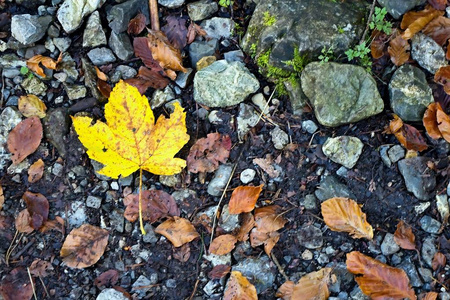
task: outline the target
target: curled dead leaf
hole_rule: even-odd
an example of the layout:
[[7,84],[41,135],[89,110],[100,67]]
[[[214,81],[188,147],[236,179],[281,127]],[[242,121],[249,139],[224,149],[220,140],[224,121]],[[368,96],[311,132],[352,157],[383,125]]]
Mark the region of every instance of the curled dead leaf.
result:
[[450,66],[441,66],[435,74],[434,79],[435,82],[443,86],[444,90],[447,94],[450,94]]
[[397,223],[397,228],[394,234],[394,241],[403,249],[411,250],[415,250],[416,246],[415,245],[415,235],[414,235],[411,227],[401,220],[400,220],[398,224]]
[[186,219],[174,216],[174,217],[169,219],[159,225],[155,230],[155,232],[164,236],[170,241],[171,241],[174,247],[179,247],[199,237],[199,235],[192,224]]
[[236,241],[237,243],[237,238],[234,236],[230,234],[225,234],[215,238],[211,243],[209,248],[209,252],[210,252],[217,255],[224,255],[230,253],[235,247]]
[[27,209],[23,209],[25,210],[20,211],[18,215],[15,220],[15,226],[17,231],[21,233],[30,233],[34,231],[34,230],[30,225],[30,221],[31,217],[30,214]]
[[447,18],[442,16],[439,16],[433,20],[423,29],[423,33],[429,36],[440,45],[443,46],[445,45],[447,41],[450,37],[450,19]]
[[198,25],[194,22],[191,22],[188,28],[187,37],[187,44],[191,44],[195,39],[198,36],[206,36],[206,32],[202,27]]
[[54,220],[47,220],[39,230],[40,232],[44,233],[48,231],[53,230],[60,232],[64,237],[65,233],[64,221],[61,217],[57,216],[56,216]]
[[[161,190],[143,190],[141,202],[142,208],[142,216],[143,220],[153,223],[169,216],[179,216],[180,212],[177,204],[172,196],[166,192]],[[139,217],[139,194],[130,194],[124,198],[124,204],[126,207],[124,215],[127,220],[134,223]]]
[[410,58],[410,46],[409,42],[405,40],[399,35],[393,39],[389,42],[388,52],[390,56],[391,61],[397,66],[400,66],[407,62]]
[[161,29],[167,37],[170,43],[177,49],[182,50],[186,46],[187,42],[187,38],[188,30],[186,26],[186,18],[170,15],[166,19],[166,24]]
[[442,137],[442,135],[439,129],[436,115],[439,104],[440,103],[434,102],[428,106],[428,107],[424,114],[423,119],[423,124],[429,136],[434,139],[438,139]]
[[229,206],[229,210],[231,214],[239,214],[245,212],[251,212],[254,208],[262,190],[263,184],[257,187],[251,186],[240,186],[235,189],[232,194],[230,199]]
[[62,51],[57,61],[53,60],[52,58],[40,55],[38,55],[34,56],[27,60],[26,64],[29,69],[34,72],[38,75],[42,77],[46,77],[44,71],[40,65],[41,64],[45,67],[49,69],[55,70],[58,68],[58,64],[62,61]]
[[291,300],[292,294],[295,284],[293,281],[286,281],[280,286],[276,293],[276,297],[281,298],[284,300]]
[[229,279],[228,280],[225,288],[223,300],[258,300],[256,289],[248,280],[245,276],[244,276],[238,271],[232,271]]
[[169,79],[163,76],[160,72],[153,69],[149,69],[141,66],[136,77],[129,79],[125,80],[125,82],[135,87],[139,90],[139,93],[144,94],[148,88],[162,89],[166,87],[169,83]]
[[44,277],[48,276],[54,269],[51,263],[50,262],[39,259],[35,259],[32,263],[29,268],[30,269],[30,273],[35,276]]
[[427,293],[426,293],[424,297],[423,296],[422,300],[436,300],[438,296],[438,293],[434,292],[429,292]]
[[445,267],[446,265],[446,257],[443,253],[439,252],[436,252],[432,260],[432,268],[434,271],[438,271],[437,270]]
[[245,241],[249,239],[249,234],[252,229],[255,225],[255,223],[254,216],[250,213],[240,214],[241,224],[241,225],[238,232],[237,231],[236,238],[240,241]]
[[119,277],[119,273],[117,270],[111,269],[101,273],[96,279],[95,277],[94,283],[99,289],[103,286],[109,287],[117,284]]
[[407,29],[403,32],[402,37],[403,39],[407,40],[411,38],[418,32],[422,30],[426,25],[439,16],[441,16],[445,13],[442,11],[436,10],[432,7],[428,7],[423,10],[418,12],[410,11],[404,14],[401,24],[401,29]]
[[184,72],[188,71],[182,66],[182,59],[180,51],[173,46],[163,32],[159,31],[149,30],[147,37],[148,44],[151,50],[152,55],[155,60],[159,62],[159,63],[163,69],[169,69],[175,71],[180,71]]
[[280,238],[280,233],[276,232],[264,233],[260,232],[257,228],[253,228],[250,233],[250,242],[252,247],[254,248],[256,247],[264,244],[264,249],[266,254],[270,257],[271,252],[273,248]]
[[26,191],[22,197],[26,203],[28,211],[30,215],[30,225],[33,229],[37,230],[46,222],[48,218],[49,208],[49,203],[45,196],[39,193],[34,193]]
[[422,151],[426,150],[428,147],[425,140],[418,130],[412,126],[404,123],[397,115],[393,114],[394,120],[390,121],[389,128],[390,132],[395,135],[397,139],[407,150]]
[[227,135],[222,135],[219,133],[209,133],[206,138],[202,138],[196,141],[194,145],[190,148],[189,154],[186,160],[187,162],[188,170],[193,173],[204,172],[214,172],[219,166],[219,162],[225,163],[229,156],[231,147],[231,138]]
[[26,117],[31,117],[36,116],[40,118],[44,118],[46,115],[46,111],[47,107],[46,106],[37,96],[31,94],[26,96],[21,96],[18,101],[18,108],[21,113]]
[[4,300],[30,300],[33,296],[33,285],[30,281],[30,278],[28,274],[26,269],[22,267],[19,267],[14,269],[8,274],[4,277],[0,284],[0,294]]
[[271,206],[267,206],[255,209],[254,215],[255,217],[255,222],[256,226],[260,232],[265,233],[273,232],[283,228],[287,221],[282,215],[281,211],[281,207],[277,205],[273,205]]
[[144,30],[146,23],[146,18],[144,14],[140,13],[139,13],[132,19],[131,19],[128,25],[127,33],[133,35],[138,35]]
[[25,158],[36,150],[40,144],[41,140],[43,136],[43,130],[42,125],[38,117],[32,117],[24,120],[19,123],[9,134],[7,143],[8,149],[12,154],[12,158],[13,164],[17,164],[24,160]]
[[436,115],[436,119],[438,124],[438,128],[443,138],[448,142],[450,142],[450,116],[447,115],[442,109],[440,105],[438,105],[437,108]]
[[41,158],[31,165],[28,171],[28,182],[33,183],[37,182],[38,181],[42,178],[44,170],[44,163]]
[[384,33],[377,30],[373,30],[371,37],[372,41],[370,45],[371,50],[371,54],[374,59],[378,59],[382,57],[383,56],[385,52],[385,48],[388,38],[388,36]]
[[331,274],[332,268],[323,268],[318,271],[309,273],[303,276],[293,288],[291,298],[293,300],[297,299],[324,300],[328,299],[330,293],[329,292],[328,285],[335,281]]

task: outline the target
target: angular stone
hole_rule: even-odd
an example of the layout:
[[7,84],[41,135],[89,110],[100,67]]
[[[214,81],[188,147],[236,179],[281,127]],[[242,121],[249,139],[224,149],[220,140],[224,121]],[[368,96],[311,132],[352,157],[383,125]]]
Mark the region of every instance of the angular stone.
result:
[[431,216],[426,215],[421,218],[419,222],[421,226],[422,230],[423,230],[426,232],[433,234],[438,234],[441,226],[441,223],[435,219],[430,217]]
[[11,33],[14,38],[22,44],[27,45],[38,41],[43,38],[46,32],[49,25],[53,19],[51,16],[41,16],[26,14],[20,15],[13,15],[11,22]]
[[104,47],[102,48],[97,48],[90,50],[87,55],[90,59],[94,65],[98,66],[99,65],[103,65],[109,63],[114,62],[116,59],[113,53],[109,48]]
[[86,27],[83,34],[83,47],[95,47],[103,45],[106,45],[106,41],[107,42],[105,33],[102,27],[100,17],[98,11],[94,11],[88,19]]
[[187,4],[188,15],[192,21],[199,21],[207,18],[211,16],[216,12],[218,11],[218,6],[217,2],[208,0],[201,0],[199,1],[198,1]]
[[186,0],[158,0],[158,3],[163,6],[169,8],[177,8],[183,5],[185,1]]
[[116,5],[111,8],[107,13],[107,19],[109,23],[109,26],[116,34],[126,31],[130,20],[135,17],[138,12],[142,12],[146,17],[146,25],[148,25],[150,20],[149,15],[149,5],[147,0],[130,0]]
[[270,133],[275,149],[280,150],[282,150],[289,142],[289,138],[288,134],[277,126],[270,132]]
[[229,18],[225,18],[213,17],[215,18],[208,19],[201,23],[201,27],[206,31],[208,37],[213,38],[219,39],[222,38],[230,38],[233,33],[235,26],[235,24],[233,20]]
[[405,13],[411,10],[416,6],[424,4],[427,0],[378,0],[378,2],[381,6],[385,7],[387,11],[390,15],[396,19],[398,19]]
[[299,244],[309,249],[317,249],[322,247],[323,243],[323,235],[321,230],[313,225],[303,225],[299,230],[297,235]]
[[326,139],[327,140],[322,147],[323,152],[328,158],[334,162],[342,165],[349,169],[353,168],[357,162],[362,152],[363,147],[363,143],[356,137],[344,136],[338,136],[340,137]]
[[381,252],[386,256],[391,255],[399,251],[400,249],[399,245],[395,242],[394,237],[394,235],[390,233],[386,233],[386,234],[380,248],[381,248]]
[[438,44],[430,37],[422,33],[418,33],[413,36],[411,40],[412,44],[411,49],[411,55],[414,60],[416,60],[419,65],[433,74],[442,66],[448,65],[445,57],[445,53],[442,47]]
[[130,41],[129,36],[125,33],[116,34],[113,30],[110,36],[109,42],[109,46],[120,60],[127,60],[131,58],[134,52],[133,47]]
[[46,139],[58,150],[58,154],[64,158],[67,153],[66,145],[67,143],[65,139],[69,131],[69,116],[66,108],[62,107],[54,109],[48,111],[46,116],[43,120],[43,127]]
[[427,163],[429,159],[425,157],[413,157],[404,159],[398,162],[398,167],[404,179],[406,187],[409,192],[413,193],[415,197],[421,200],[429,200],[433,195],[436,184],[436,177],[434,171],[427,167]]
[[347,186],[341,183],[333,176],[329,175],[324,178],[315,192],[315,196],[322,202],[328,199],[335,197],[342,197],[354,199],[357,197],[353,194]]
[[84,17],[90,14],[100,7],[104,4],[106,0],[65,0],[63,4],[60,7],[57,13],[57,17],[63,28],[67,33],[71,33],[81,26]]
[[192,66],[195,67],[197,63],[202,57],[214,55],[216,50],[218,49],[218,40],[216,39],[212,39],[208,41],[194,41],[189,47],[189,54]]
[[258,258],[247,258],[239,262],[231,268],[234,271],[238,271],[242,273],[242,275],[249,279],[249,280],[255,287],[258,293],[259,294],[271,287],[275,279],[276,269],[275,265],[271,262],[267,256],[262,256]]

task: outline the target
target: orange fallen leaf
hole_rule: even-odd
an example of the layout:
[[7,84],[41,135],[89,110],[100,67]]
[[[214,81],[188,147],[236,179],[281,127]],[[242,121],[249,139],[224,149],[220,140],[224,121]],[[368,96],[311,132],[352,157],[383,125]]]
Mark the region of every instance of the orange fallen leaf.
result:
[[140,13],[139,13],[132,19],[131,19],[128,25],[127,33],[133,35],[138,35],[144,30],[146,23],[146,18],[144,14]]
[[270,257],[271,252],[273,248],[280,238],[280,233],[276,232],[264,233],[260,232],[257,228],[253,228],[251,232],[250,233],[250,242],[252,247],[254,248],[256,247],[264,244],[264,249],[266,254]]
[[21,196],[26,203],[28,211],[30,215],[30,225],[33,229],[37,230],[47,221],[49,212],[49,203],[45,196],[39,193],[34,193],[27,191]]
[[378,59],[382,57],[383,56],[385,52],[385,48],[388,38],[388,36],[384,33],[377,30],[373,30],[371,37],[372,41],[370,45],[371,53],[371,54],[374,59]]
[[436,114],[436,118],[438,126],[438,128],[443,138],[448,142],[450,142],[450,116],[447,115],[442,109],[440,105],[438,105],[437,108]]
[[15,220],[15,226],[17,231],[21,233],[30,233],[34,231],[34,230],[30,225],[30,221],[31,217],[30,214],[27,209],[23,209],[25,210],[20,211],[18,215]]
[[195,23],[196,22],[191,22],[188,28],[187,37],[187,44],[191,44],[195,39],[198,36],[203,36],[203,37],[207,35],[206,31],[200,26]]
[[211,243],[209,248],[209,252],[210,252],[217,255],[224,255],[230,253],[235,247],[235,245],[237,241],[236,237],[230,234],[225,234],[215,238]]
[[41,64],[45,67],[49,69],[56,70],[58,66],[58,65],[62,60],[62,51],[57,61],[53,60],[52,58],[40,55],[37,55],[32,57],[26,62],[27,66],[30,70],[34,72],[38,75],[42,77],[46,77],[46,76],[43,69],[41,68],[39,64]]
[[240,241],[245,241],[249,239],[249,233],[255,225],[255,223],[254,216],[250,213],[244,213],[246,214],[241,214],[240,219],[241,217],[241,225],[238,232],[236,234],[236,238]]
[[397,66],[400,66],[407,62],[410,58],[410,46],[409,42],[405,40],[399,35],[393,39],[389,42],[388,52],[390,56],[391,61]]
[[230,271],[231,270],[231,266],[222,264],[216,266],[208,273],[208,277],[211,279],[220,279],[227,275]]
[[441,16],[445,13],[442,11],[436,10],[433,8],[428,7],[421,11],[417,12],[411,11],[404,14],[401,24],[401,28],[406,30],[402,33],[402,38],[406,40],[412,38],[415,34],[423,29],[426,25],[439,16]]
[[429,36],[440,45],[443,46],[445,45],[447,41],[450,37],[450,19],[442,16],[439,16],[433,20],[423,29],[423,33]]
[[423,124],[428,134],[431,138],[436,139],[442,138],[442,135],[439,129],[437,119],[437,115],[438,106],[440,106],[440,104],[436,102],[432,102],[428,107],[424,114],[423,119]]
[[21,113],[26,117],[31,117],[36,116],[40,118],[44,118],[46,115],[46,111],[47,107],[46,106],[37,96],[31,94],[26,96],[21,96],[18,101],[18,108]]
[[170,241],[171,241],[174,247],[179,247],[199,237],[199,235],[192,224],[186,219],[174,216],[174,217],[169,219],[159,225],[155,230],[155,232],[164,236]]
[[4,204],[5,200],[5,199],[2,186],[0,184],[0,210],[1,210]]
[[13,164],[17,164],[24,160],[25,158],[36,150],[40,144],[41,140],[43,136],[43,130],[42,125],[38,117],[32,117],[24,120],[19,123],[9,134],[7,143],[8,149],[12,154],[12,158]]
[[245,276],[244,276],[238,271],[232,271],[229,279],[227,283],[225,288],[223,300],[258,300],[256,289],[248,280]]
[[152,55],[155,60],[159,62],[159,63],[163,69],[169,69],[174,71],[178,71],[187,72],[187,71],[182,65],[182,59],[181,54],[179,50],[172,46],[168,39],[163,32],[159,31],[149,30],[147,37],[149,47],[151,50]]
[[443,86],[444,90],[447,94],[450,94],[450,66],[441,66],[435,74],[434,79],[435,82]]
[[393,114],[394,120],[390,121],[389,128],[390,133],[394,134],[397,139],[407,150],[422,151],[426,150],[428,147],[425,140],[418,130],[412,126],[404,123],[397,115]]
[[394,241],[403,249],[410,250],[414,250],[416,249],[415,242],[415,235],[414,235],[411,227],[401,220],[400,220],[398,224],[397,223],[397,228],[394,234]]
[[432,260],[432,269],[435,271],[439,269],[440,268],[444,268],[446,265],[446,257],[443,253],[439,252],[436,252]]
[[434,292],[429,292],[421,299],[424,300],[436,300],[438,296],[438,293]]
[[37,182],[38,181],[42,178],[44,170],[44,163],[41,158],[31,165],[28,171],[28,182],[33,183]]
[[40,232],[45,233],[48,231],[53,230],[55,230],[65,235],[65,230],[64,221],[61,217],[57,216],[56,216],[54,220],[47,220],[39,230]]
[[276,297],[281,298],[284,300],[291,300],[292,294],[295,284],[293,281],[286,281],[280,286],[276,293]]
[[193,173],[204,172],[214,172],[219,166],[219,162],[225,163],[229,157],[231,146],[231,138],[227,135],[223,135],[219,133],[209,133],[206,138],[202,138],[196,141],[194,145],[190,148],[189,154],[186,160],[187,162],[188,170]]
[[255,209],[254,215],[255,217],[255,222],[256,226],[260,232],[265,233],[273,232],[278,230],[284,227],[287,222],[287,220],[283,218],[281,211],[281,207],[277,205],[273,205],[271,206],[267,206]]
[[309,273],[303,276],[294,287],[292,292],[291,299],[294,300],[298,299],[313,300],[324,300],[328,299],[329,295],[328,285],[333,281],[331,277],[332,268],[323,268],[318,271]]
[[103,72],[96,66],[94,66],[94,68],[96,72],[97,78],[103,81],[108,81],[108,79],[107,75]]
[[365,213],[363,213],[359,205],[354,200],[341,197],[335,197],[327,200],[322,203],[321,206],[322,215],[326,224],[331,230],[341,232],[347,232],[354,238],[365,238],[371,240],[373,237],[373,230],[371,225],[367,222]]
[[72,268],[85,268],[94,265],[102,256],[107,246],[109,234],[107,230],[87,224],[83,224],[78,228],[72,230],[66,238],[61,248],[60,255],[66,265]]
[[245,212],[251,212],[254,208],[262,190],[263,184],[257,187],[251,186],[240,186],[235,189],[232,194],[230,200],[229,204],[229,208],[230,214],[239,214]]
[[409,283],[409,278],[403,270],[389,266],[363,254],[357,251],[352,252],[347,254],[347,258],[346,262],[348,271],[356,276],[355,279],[364,294],[375,300],[388,299],[402,299],[406,298],[411,299],[417,299],[414,292]]

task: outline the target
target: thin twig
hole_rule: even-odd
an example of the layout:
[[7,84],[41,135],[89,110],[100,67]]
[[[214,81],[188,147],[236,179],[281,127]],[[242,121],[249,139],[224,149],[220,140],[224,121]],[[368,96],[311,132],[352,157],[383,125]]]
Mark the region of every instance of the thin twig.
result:
[[190,297],[189,296],[189,300],[192,300],[195,295],[196,292],[198,287],[199,279],[197,279],[195,285],[194,284],[194,289]]
[[277,267],[280,273],[285,279],[287,281],[289,281],[289,277],[288,277],[279,263],[276,257],[272,252],[270,256]]
[[48,290],[47,289],[43,281],[41,276],[39,276],[39,278],[43,287],[47,297],[49,296]]
[[158,13],[158,9],[157,0],[149,0],[149,8],[150,12],[151,26],[152,30],[157,31],[161,30],[160,29],[159,17]]
[[363,34],[359,44],[360,44],[364,43],[365,39],[366,36],[369,29],[369,25],[371,21],[373,13],[374,13],[375,6],[376,4],[376,0],[373,0],[373,3],[372,3],[370,12],[368,18],[366,26]]
[[13,246],[14,242],[15,243],[17,236],[19,232],[20,231],[16,230],[15,234],[7,251],[5,256],[6,264],[8,267],[9,265],[9,259],[12,253],[17,245],[17,244]]
[[27,270],[28,274],[31,284],[33,292],[33,293],[35,300],[37,300],[37,298],[35,288],[31,274],[29,269],[27,266]]

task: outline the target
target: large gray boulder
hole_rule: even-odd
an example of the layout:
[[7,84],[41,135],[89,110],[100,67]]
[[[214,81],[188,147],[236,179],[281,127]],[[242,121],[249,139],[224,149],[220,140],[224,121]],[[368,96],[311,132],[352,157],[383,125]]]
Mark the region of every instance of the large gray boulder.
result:
[[359,66],[329,62],[329,63],[312,62],[306,66],[301,75],[301,83],[303,91],[313,106],[316,118],[322,125],[334,127],[359,121],[380,113],[384,108],[384,103],[378,91],[375,80],[372,77],[365,69]]
[[51,16],[41,16],[26,14],[20,15],[13,15],[11,23],[11,32],[13,37],[22,44],[27,45],[39,41],[44,36],[49,25],[53,19]]
[[65,0],[59,9],[57,13],[57,17],[63,28],[68,34],[80,27],[85,16],[89,15],[104,4],[106,0]]
[[409,11],[416,6],[424,4],[428,0],[378,0],[378,2],[381,6],[385,7],[387,11],[390,15],[396,19],[400,18],[403,14]]

